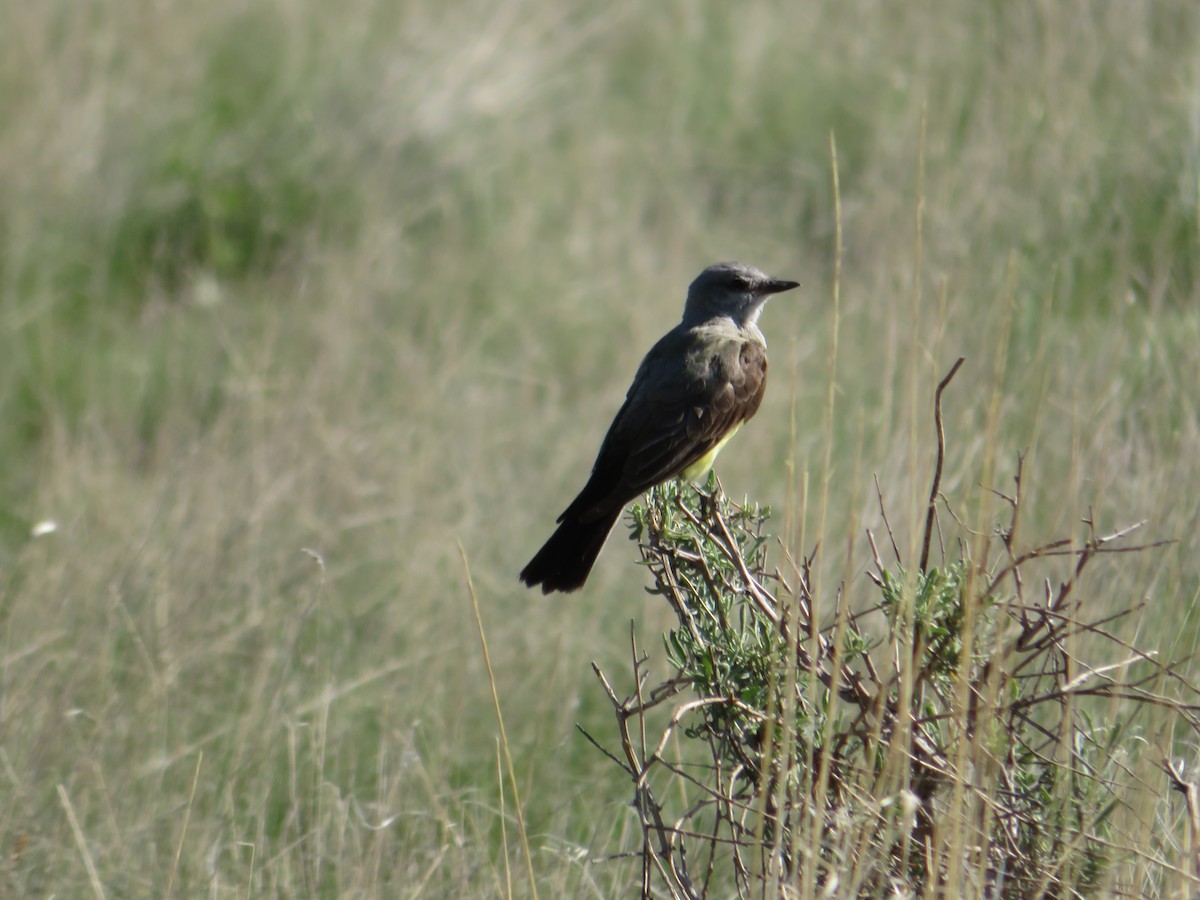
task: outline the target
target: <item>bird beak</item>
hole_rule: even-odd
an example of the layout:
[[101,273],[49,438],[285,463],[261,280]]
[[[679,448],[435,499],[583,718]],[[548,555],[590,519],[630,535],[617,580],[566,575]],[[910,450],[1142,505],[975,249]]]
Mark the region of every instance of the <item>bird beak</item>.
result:
[[772,279],[764,283],[759,289],[759,293],[766,294],[774,294],[784,292],[800,286],[798,282]]

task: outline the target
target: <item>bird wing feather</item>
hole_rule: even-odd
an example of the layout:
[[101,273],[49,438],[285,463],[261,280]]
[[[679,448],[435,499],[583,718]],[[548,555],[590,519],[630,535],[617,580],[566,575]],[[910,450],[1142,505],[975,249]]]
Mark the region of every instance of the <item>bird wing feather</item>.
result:
[[760,343],[739,336],[721,337],[714,346],[713,336],[687,331],[668,334],[647,355],[600,449],[589,483],[559,520],[573,514],[585,521],[608,513],[654,485],[675,476],[708,453],[730,430],[756,414],[765,389],[767,363],[765,349]]

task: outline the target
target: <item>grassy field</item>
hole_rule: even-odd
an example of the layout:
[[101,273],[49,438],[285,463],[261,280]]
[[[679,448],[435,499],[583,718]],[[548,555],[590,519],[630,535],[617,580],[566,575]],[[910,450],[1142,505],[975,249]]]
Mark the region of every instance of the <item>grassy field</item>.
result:
[[[528,896],[510,790],[501,791],[496,724],[458,544],[479,593],[541,896],[625,896],[637,890],[636,862],[600,859],[634,847],[629,784],[573,728],[611,735],[611,712],[588,663],[627,672],[630,619],[652,649],[671,615],[644,594],[645,576],[619,526],[584,592],[564,598],[525,592],[515,577],[579,486],[641,355],[679,316],[685,285],[708,262],[737,258],[804,284],[765,310],[773,379],[760,415],[721,456],[725,489],[774,506],[781,537],[809,549],[820,541],[824,576],[864,587],[864,528],[880,528],[876,474],[900,545],[915,543],[932,464],[932,388],[959,355],[967,362],[945,399],[948,454],[943,491],[954,510],[980,510],[980,482],[1007,490],[1020,451],[1027,451],[1026,536],[1070,534],[1089,510],[1103,531],[1147,519],[1143,537],[1176,544],[1097,567],[1087,588],[1096,611],[1150,601],[1123,633],[1167,657],[1193,657],[1200,631],[1200,11],[1186,3],[876,4],[486,2],[214,3],[6,3],[0,33],[0,594],[0,892],[6,896]],[[1142,724],[1145,826],[1185,841],[1181,805],[1155,767],[1164,753],[1196,763],[1195,736],[1166,716]],[[1178,892],[1183,877],[1141,862],[1147,894]],[[835,305],[834,139],[844,251]]]

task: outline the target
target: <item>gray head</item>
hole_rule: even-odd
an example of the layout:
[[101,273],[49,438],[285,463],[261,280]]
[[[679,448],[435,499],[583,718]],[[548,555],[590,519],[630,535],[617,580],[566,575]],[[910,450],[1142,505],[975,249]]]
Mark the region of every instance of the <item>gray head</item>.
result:
[[755,324],[764,304],[770,296],[799,286],[797,282],[772,278],[754,267],[736,262],[726,262],[712,265],[702,271],[689,287],[683,318],[684,324],[694,324],[718,317],[728,317],[739,327],[749,327]]

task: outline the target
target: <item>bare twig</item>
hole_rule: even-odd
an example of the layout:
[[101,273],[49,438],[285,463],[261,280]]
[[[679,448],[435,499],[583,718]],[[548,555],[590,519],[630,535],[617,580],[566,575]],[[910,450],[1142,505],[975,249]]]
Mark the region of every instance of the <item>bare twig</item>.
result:
[[926,519],[919,568],[923,573],[927,568],[936,511],[936,502],[939,490],[945,454],[945,436],[942,418],[941,403],[942,394],[964,362],[964,357],[959,357],[946,375],[938,384],[935,395],[935,423],[937,438],[937,452],[935,468],[926,514]]

